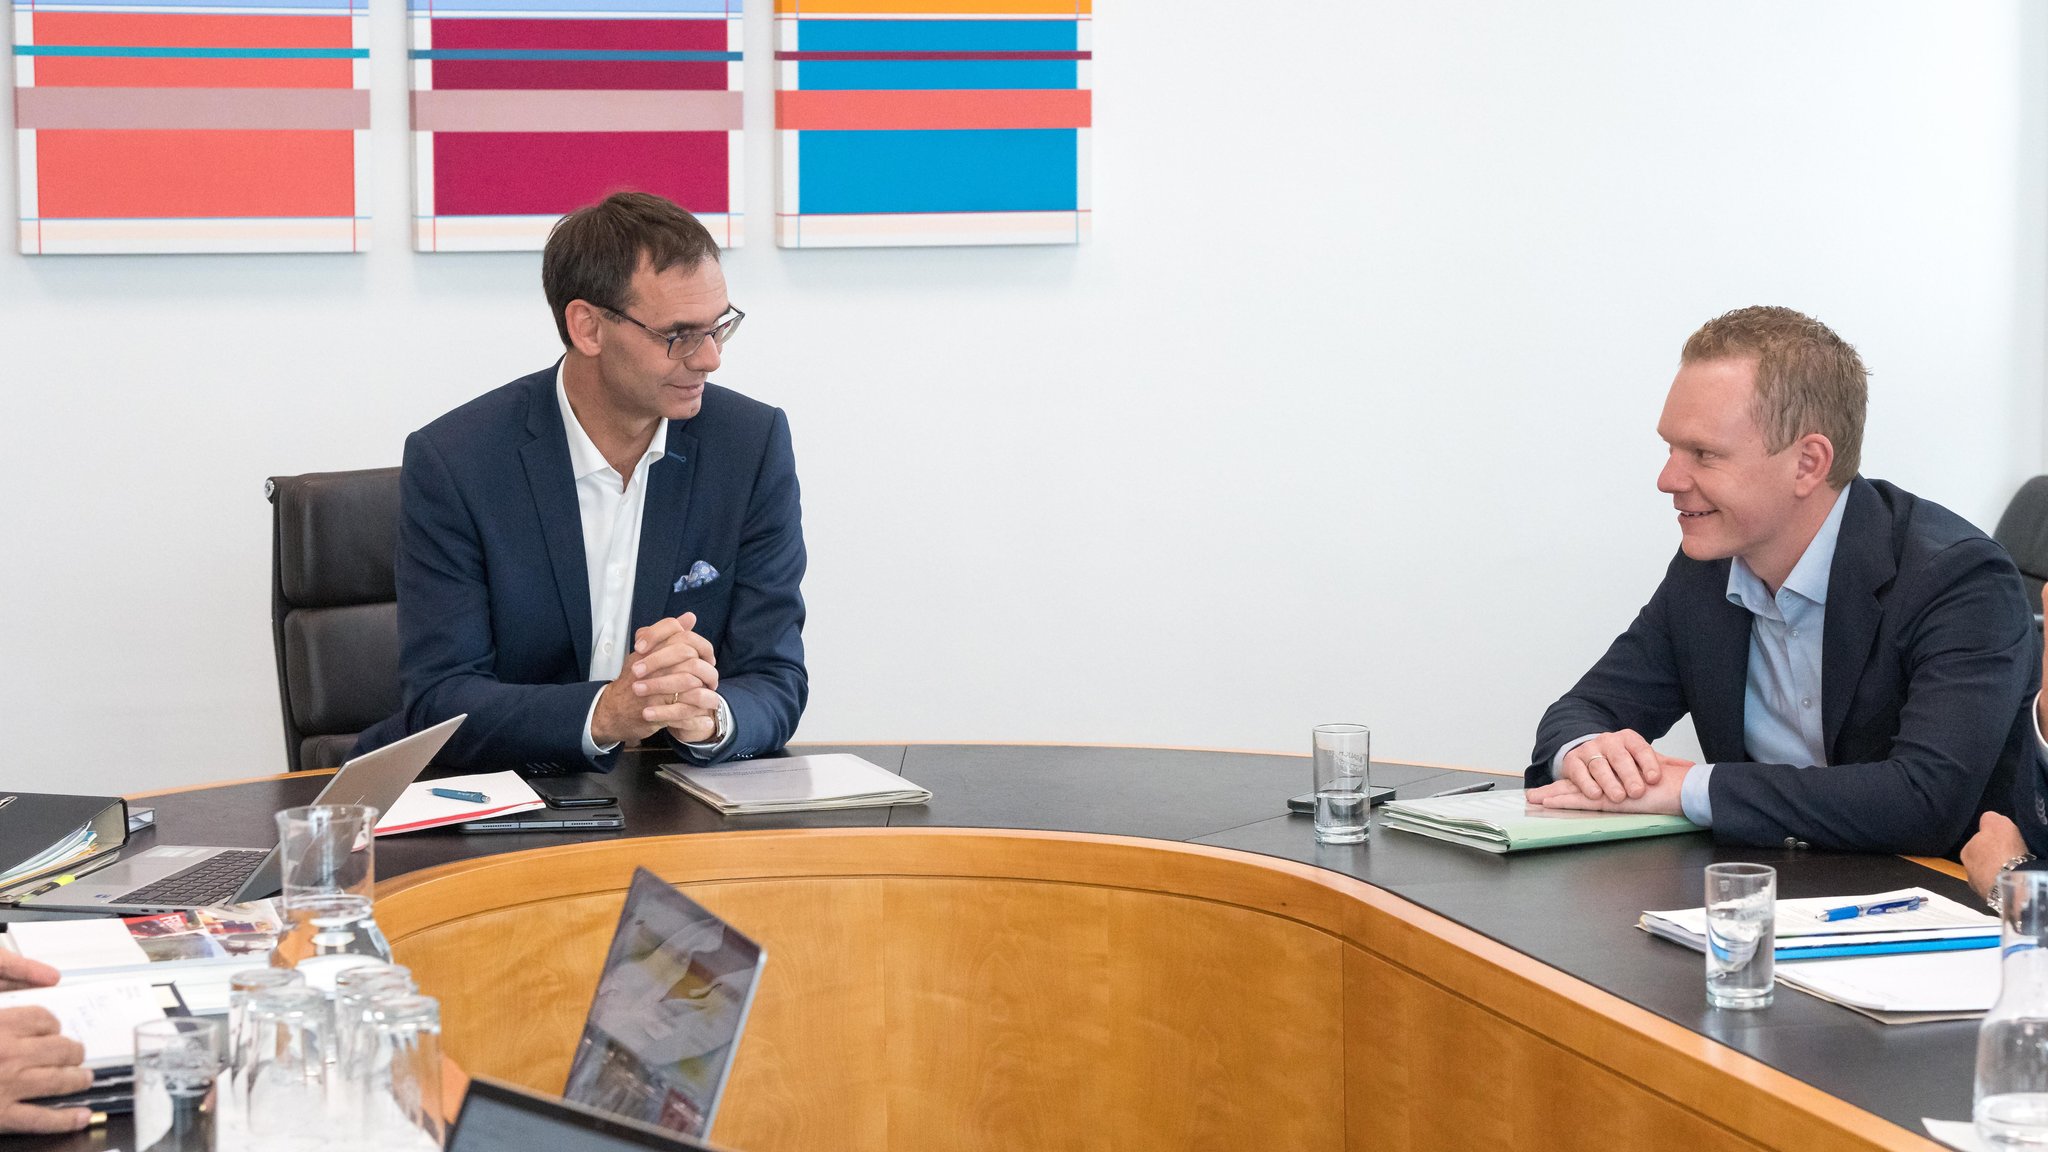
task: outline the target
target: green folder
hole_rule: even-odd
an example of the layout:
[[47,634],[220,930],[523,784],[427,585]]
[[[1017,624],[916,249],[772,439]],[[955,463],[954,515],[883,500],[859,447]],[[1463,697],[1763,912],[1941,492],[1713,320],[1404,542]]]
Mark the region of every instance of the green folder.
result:
[[1682,833],[1702,830],[1683,816],[1645,815],[1557,810],[1528,807],[1521,789],[1390,802],[1381,807],[1381,826],[1500,853]]

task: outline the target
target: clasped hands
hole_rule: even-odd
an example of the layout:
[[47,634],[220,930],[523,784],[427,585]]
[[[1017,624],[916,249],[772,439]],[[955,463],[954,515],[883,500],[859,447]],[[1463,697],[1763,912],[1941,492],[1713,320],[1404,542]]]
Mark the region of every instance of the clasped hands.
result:
[[1693,762],[1659,753],[1634,730],[1597,734],[1572,749],[1563,759],[1558,780],[1526,792],[1527,803],[1545,808],[1682,815],[1681,798],[1682,783]]
[[600,746],[643,740],[666,728],[682,743],[702,743],[714,739],[720,702],[715,654],[709,641],[694,632],[696,614],[686,613],[679,617],[662,619],[636,631],[632,654],[618,676],[602,689],[591,723],[592,740]]

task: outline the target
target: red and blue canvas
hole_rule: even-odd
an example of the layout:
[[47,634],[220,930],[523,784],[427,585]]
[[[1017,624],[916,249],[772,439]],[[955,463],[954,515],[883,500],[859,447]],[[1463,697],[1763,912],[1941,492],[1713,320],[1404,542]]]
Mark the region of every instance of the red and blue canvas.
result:
[[367,0],[219,0],[205,4],[136,0],[17,0],[13,16],[22,253],[357,252],[367,246],[365,166],[371,110],[367,85]]
[[410,0],[415,152],[415,246],[422,251],[537,250],[560,215],[621,189],[659,193],[695,213],[726,248],[742,240],[742,0]]
[[777,0],[778,244],[791,247],[1077,243],[1089,228],[1090,0]]

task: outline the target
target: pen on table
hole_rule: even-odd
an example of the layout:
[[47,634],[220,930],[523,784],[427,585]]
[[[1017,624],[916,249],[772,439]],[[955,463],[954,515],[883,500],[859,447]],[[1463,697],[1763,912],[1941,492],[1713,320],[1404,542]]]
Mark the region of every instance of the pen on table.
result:
[[438,797],[474,803],[485,803],[489,801],[489,797],[482,792],[442,788],[436,787],[428,789],[431,795]]
[[1824,921],[1836,921],[1872,915],[1915,910],[1925,905],[1925,896],[1915,896],[1868,904],[1843,906],[1824,910],[1820,917]]
[[1435,798],[1483,792],[1495,788],[1495,781],[1485,781],[1479,783],[1451,788],[1430,794],[1423,798]]

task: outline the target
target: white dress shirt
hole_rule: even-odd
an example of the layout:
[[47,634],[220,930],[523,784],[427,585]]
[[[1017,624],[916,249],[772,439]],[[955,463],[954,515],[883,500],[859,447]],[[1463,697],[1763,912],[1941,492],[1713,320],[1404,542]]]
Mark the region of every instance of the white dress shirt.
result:
[[[556,394],[566,435],[581,522],[591,610],[591,657],[586,676],[595,682],[617,679],[632,648],[631,615],[649,469],[665,452],[669,420],[661,419],[629,478],[622,479],[595,444],[575,414],[567,396],[562,365],[557,370]],[[729,712],[721,696],[714,741],[686,745],[702,754],[714,753],[731,739],[733,726]],[[618,745],[598,747],[591,732],[598,696],[594,696],[583,730],[582,751],[594,760]]]

